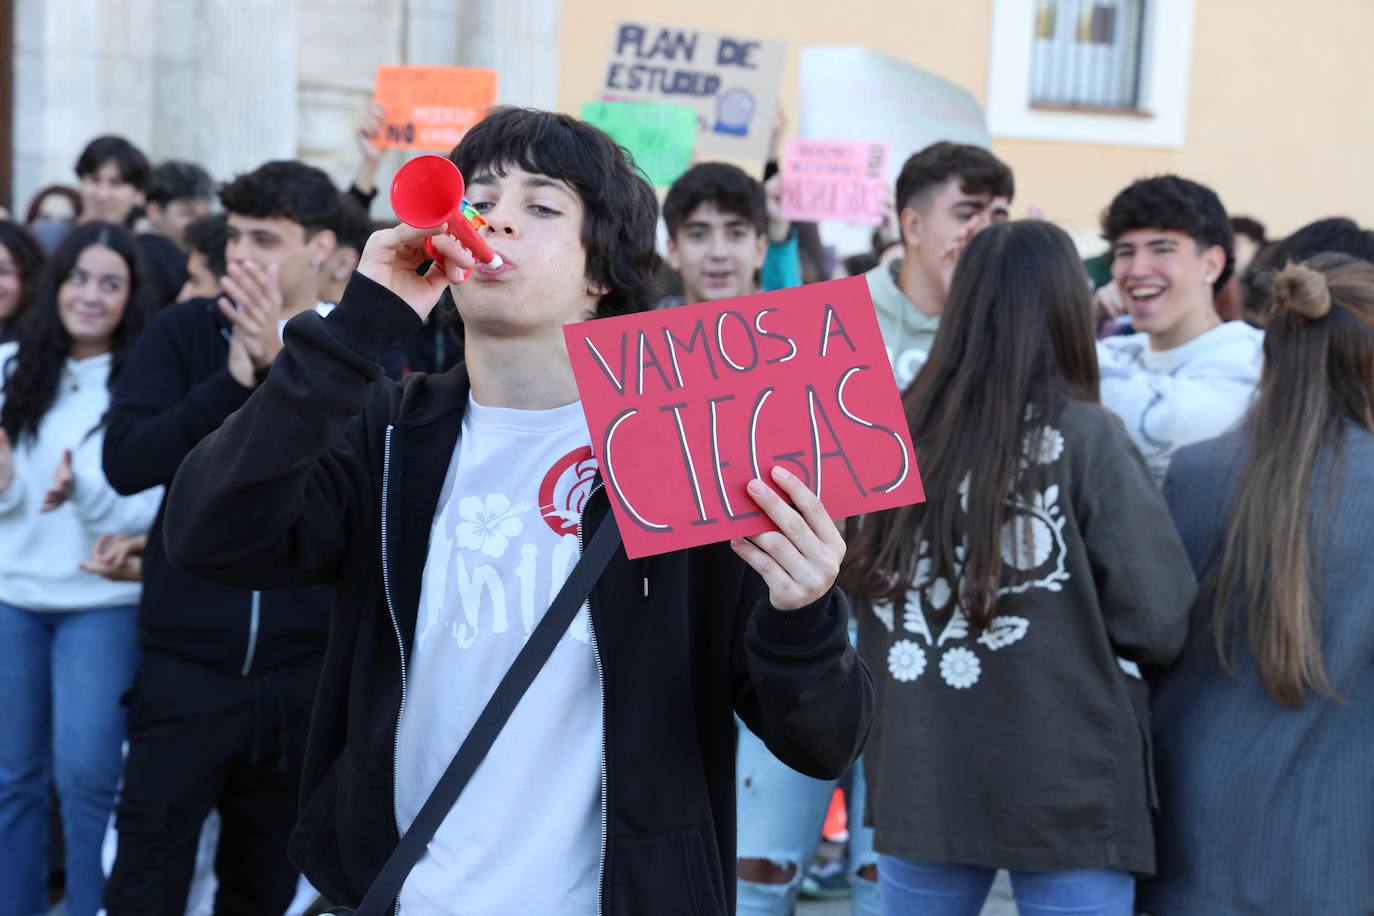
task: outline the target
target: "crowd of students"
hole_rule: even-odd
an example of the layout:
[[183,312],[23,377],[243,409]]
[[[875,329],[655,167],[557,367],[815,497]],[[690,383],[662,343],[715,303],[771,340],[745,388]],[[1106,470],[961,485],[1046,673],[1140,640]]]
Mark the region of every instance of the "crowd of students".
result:
[[[855,914],[978,914],[997,870],[1008,870],[1021,913],[1362,914],[1374,907],[1374,805],[1368,776],[1374,737],[1374,631],[1364,612],[1374,581],[1359,571],[1374,542],[1363,479],[1374,472],[1374,232],[1332,217],[1272,242],[1254,219],[1231,218],[1212,189],[1174,174],[1132,181],[1103,210],[1098,282],[1066,233],[1044,219],[1011,220],[1013,169],[985,149],[940,141],[909,157],[896,180],[890,223],[835,273],[865,272],[917,450],[927,501],[836,526],[798,479],[771,469],[749,491],[778,532],[636,562],[615,558],[398,895],[401,913],[790,913],[808,881],[848,883]],[[43,188],[21,222],[0,221],[0,638],[9,651],[0,686],[0,914],[47,913],[55,789],[68,916],[182,914],[193,895],[206,820],[216,818],[214,913],[285,913],[303,874],[334,905],[360,902],[608,510],[560,330],[565,322],[783,289],[830,276],[811,227],[780,220],[776,169],[758,178],[726,163],[697,163],[665,195],[666,251],[657,250],[654,192],[609,137],[565,115],[497,108],[453,152],[504,268],[484,268],[448,235],[433,239],[446,263],[427,265],[420,229],[373,226],[376,110],[360,128],[360,166],[347,192],[301,161],[268,162],[219,186],[194,163],[157,164],[121,137],[96,138],[77,160],[78,187]],[[822,823],[841,778],[851,812],[843,865],[817,863]]]

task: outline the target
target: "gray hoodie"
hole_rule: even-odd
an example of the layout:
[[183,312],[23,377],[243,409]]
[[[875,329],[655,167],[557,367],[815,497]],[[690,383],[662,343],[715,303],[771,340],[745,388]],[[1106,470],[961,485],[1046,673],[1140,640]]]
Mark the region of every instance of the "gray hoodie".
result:
[[912,381],[926,359],[939,323],[938,317],[926,317],[898,286],[902,258],[878,266],[866,274],[882,335],[899,387],[905,389]]

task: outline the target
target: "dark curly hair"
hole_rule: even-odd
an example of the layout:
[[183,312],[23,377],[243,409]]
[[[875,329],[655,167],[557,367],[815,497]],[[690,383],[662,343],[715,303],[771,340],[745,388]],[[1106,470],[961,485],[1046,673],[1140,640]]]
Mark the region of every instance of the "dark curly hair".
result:
[[[466,134],[450,156],[466,179],[486,171],[503,176],[512,167],[567,182],[581,198],[585,211],[581,236],[586,255],[586,279],[609,290],[598,301],[595,318],[648,310],[658,299],[653,279],[658,260],[655,247],[658,206],[654,191],[619,145],[606,132],[565,114],[504,106],[495,108]],[[457,310],[444,310],[445,318],[455,333],[462,334],[453,321]]]
[[1126,232],[1142,229],[1170,230],[1187,234],[1202,249],[1220,245],[1225,254],[1225,266],[1213,283],[1214,293],[1220,292],[1234,271],[1234,236],[1226,210],[1213,189],[1173,174],[1137,180],[1116,196],[1101,216],[1102,236],[1111,245]]
[[939,140],[907,158],[896,181],[895,198],[898,212],[909,207],[920,208],[926,204],[929,193],[954,177],[958,177],[961,190],[967,194],[990,194],[1011,200],[1014,196],[1014,179],[1010,168],[989,151],[981,147]]
[[663,206],[663,215],[669,236],[675,236],[678,230],[694,210],[703,203],[713,203],[721,212],[745,218],[754,226],[759,236],[767,232],[768,217],[765,191],[761,183],[736,166],[717,162],[705,162],[693,166],[673,183],[666,195]]
[[7,331],[11,329],[20,316],[24,314],[34,298],[37,282],[46,261],[46,255],[41,245],[26,228],[13,222],[0,220],[0,244],[14,261],[19,277],[20,294],[16,311],[8,320],[0,316],[0,339],[4,339]]
[[124,227],[104,222],[90,222],[74,228],[63,240],[42,272],[33,304],[16,324],[17,356],[4,366],[4,402],[0,412],[0,426],[16,444],[24,436],[35,436],[43,416],[55,401],[64,364],[71,352],[72,340],[61,321],[57,302],[59,289],[71,273],[83,251],[97,244],[111,249],[126,263],[130,274],[129,294],[123,315],[113,331],[111,343],[112,363],[107,385],[112,388],[122,370],[130,346],[152,312],[151,286],[146,279],[133,238]]
[[296,160],[282,160],[268,162],[222,186],[219,193],[221,203],[230,213],[257,218],[284,218],[303,226],[307,239],[324,230],[338,232],[340,215],[339,193],[329,177],[319,169]]

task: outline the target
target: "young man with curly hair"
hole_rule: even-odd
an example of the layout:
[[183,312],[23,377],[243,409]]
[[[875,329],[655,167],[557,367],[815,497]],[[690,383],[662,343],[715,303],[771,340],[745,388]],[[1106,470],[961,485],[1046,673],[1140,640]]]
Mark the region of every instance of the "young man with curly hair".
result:
[[[216,861],[216,913],[282,913],[294,896],[298,876],[286,856],[287,839],[295,819],[307,726],[329,625],[329,588],[231,588],[186,572],[168,560],[172,545],[164,538],[165,499],[145,547],[139,626],[142,661],[128,700],[129,753],[116,818],[119,848],[105,898],[109,916],[178,916],[184,911],[202,824],[211,810],[219,810],[222,825]],[[339,195],[326,174],[298,161],[269,162],[219,190],[227,215],[225,297],[192,299],[163,308],[135,342],[113,393],[104,446],[104,471],[115,489],[125,494],[172,483],[189,450],[249,399],[281,351],[280,330],[287,318],[316,308],[321,265],[334,247]]]
[[1171,457],[1179,447],[1222,434],[1242,418],[1258,382],[1262,359],[1262,332],[1240,321],[1222,322],[1213,304],[1214,294],[1226,284],[1234,268],[1233,235],[1227,214],[1215,192],[1200,184],[1172,174],[1137,181],[1118,194],[1102,216],[1102,229],[1111,250],[1113,281],[1121,294],[1136,333],[1098,342],[1102,403],[1121,417],[1158,483],[1162,484]]

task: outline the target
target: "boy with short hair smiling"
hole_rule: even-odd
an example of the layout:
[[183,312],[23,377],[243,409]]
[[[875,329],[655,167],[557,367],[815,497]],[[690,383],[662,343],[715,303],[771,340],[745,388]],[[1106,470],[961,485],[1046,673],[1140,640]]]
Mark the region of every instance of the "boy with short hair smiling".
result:
[[1212,189],[1174,174],[1139,180],[1120,192],[1102,216],[1103,234],[1111,247],[1113,280],[1126,304],[1136,333],[1098,342],[1102,404],[1119,415],[1161,486],[1172,454],[1181,446],[1220,435],[1239,421],[1248,407],[1261,370],[1263,333],[1241,321],[1222,322],[1213,305],[1214,294],[1227,283],[1234,266],[1232,230],[1224,207]]

